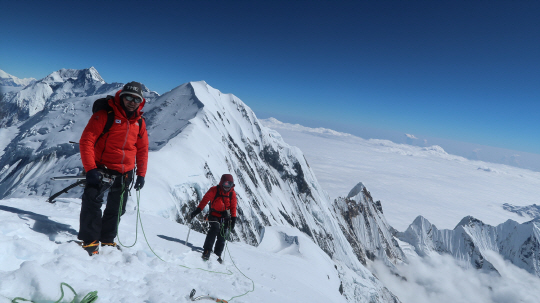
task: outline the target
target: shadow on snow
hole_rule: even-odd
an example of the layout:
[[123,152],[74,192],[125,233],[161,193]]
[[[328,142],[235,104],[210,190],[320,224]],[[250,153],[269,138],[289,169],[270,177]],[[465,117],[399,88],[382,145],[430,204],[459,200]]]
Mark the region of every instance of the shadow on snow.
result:
[[191,251],[203,252],[203,248],[201,247],[194,246],[194,245],[188,242],[186,245],[186,241],[180,240],[175,238],[162,235],[156,235],[159,237],[166,240],[181,243],[179,244],[185,245],[191,248],[193,250]]
[[46,216],[28,211],[8,206],[0,205],[0,210],[13,213],[18,215],[21,219],[28,221],[28,219],[34,220],[35,222],[31,228],[33,231],[44,234],[48,236],[50,241],[55,241],[56,236],[61,233],[68,233],[72,235],[77,236],[78,232],[69,225],[60,223],[50,220],[48,216]]

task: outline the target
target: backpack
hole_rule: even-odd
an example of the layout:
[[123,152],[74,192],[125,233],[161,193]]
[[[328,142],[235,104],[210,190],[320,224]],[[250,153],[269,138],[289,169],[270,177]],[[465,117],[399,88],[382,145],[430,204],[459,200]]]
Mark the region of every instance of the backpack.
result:
[[233,190],[232,188],[228,195],[221,195],[219,192],[219,184],[217,189],[216,194],[210,204],[209,214],[212,214],[210,213],[214,212],[218,213],[225,217],[227,217],[226,213],[228,212],[226,211],[218,211],[214,209],[213,209],[212,205],[215,200],[219,197],[228,197],[230,202],[231,200],[232,202],[232,196]]
[[[109,131],[114,121],[115,116],[113,108],[108,104],[109,99],[114,99],[114,96],[109,95],[104,98],[97,99],[93,104],[92,113],[95,113],[101,110],[105,110],[107,113],[107,119],[106,123],[102,132],[97,139],[96,143]],[[142,122],[144,118],[141,116],[138,121],[139,125],[139,135],[138,133],[139,138],[142,138],[141,132],[142,126]]]

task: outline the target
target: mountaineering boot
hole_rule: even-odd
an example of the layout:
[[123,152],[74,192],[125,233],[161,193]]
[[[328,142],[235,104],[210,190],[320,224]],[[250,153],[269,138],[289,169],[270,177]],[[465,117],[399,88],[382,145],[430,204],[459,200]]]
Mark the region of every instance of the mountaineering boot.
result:
[[120,246],[116,245],[118,244],[114,242],[108,243],[101,242],[101,247],[112,247],[118,249],[120,252],[121,250]]
[[99,241],[95,240],[91,242],[83,242],[83,244],[82,246],[89,254],[91,256],[99,254]]
[[217,260],[221,265],[223,262],[223,261],[219,255]]
[[209,250],[205,250],[202,255],[202,259],[206,261],[208,260],[210,256],[210,252]]

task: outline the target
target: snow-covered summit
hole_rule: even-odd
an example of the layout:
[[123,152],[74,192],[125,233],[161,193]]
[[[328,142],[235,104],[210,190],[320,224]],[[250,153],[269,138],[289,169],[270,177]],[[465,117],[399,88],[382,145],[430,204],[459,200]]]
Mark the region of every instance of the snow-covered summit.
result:
[[75,81],[82,81],[86,80],[92,82],[97,82],[105,85],[105,82],[98,72],[94,67],[89,67],[91,68],[81,70],[73,69],[62,69],[58,71],[52,73],[41,80],[39,80],[43,82],[52,85],[72,80]]
[[361,182],[358,183],[358,184],[353,187],[347,196],[348,199],[354,198],[356,196],[364,190],[365,188],[364,184]]
[[334,201],[333,207],[338,219],[341,230],[346,231],[347,240],[355,249],[354,251],[358,258],[362,260],[365,265],[370,261],[380,260],[391,267],[396,264],[402,263],[406,261],[405,255],[394,238],[392,232],[392,228],[384,218],[382,206],[380,201],[374,201],[366,187],[360,182],[350,191],[346,198],[339,198]]
[[36,81],[36,79],[34,78],[22,78],[22,79],[9,74],[2,70],[0,70],[0,87],[4,86],[5,87],[24,87]]
[[20,121],[24,121],[34,116],[45,108],[47,104],[58,100],[62,100],[74,97],[80,97],[112,92],[115,89],[121,87],[121,84],[107,85],[93,66],[92,68],[82,70],[64,69],[54,72],[42,79],[34,82],[17,92],[9,92],[5,94],[0,102],[0,126],[10,126]]

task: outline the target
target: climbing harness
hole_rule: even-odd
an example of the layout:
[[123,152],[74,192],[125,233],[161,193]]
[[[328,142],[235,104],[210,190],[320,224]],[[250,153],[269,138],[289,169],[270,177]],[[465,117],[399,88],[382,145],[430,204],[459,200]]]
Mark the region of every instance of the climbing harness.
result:
[[[60,286],[61,293],[61,297],[56,301],[53,303],[58,303],[62,300],[64,296],[64,292],[63,287],[64,286],[68,287],[73,293],[74,295],[74,299],[69,303],[77,303],[76,299],[77,295],[75,291],[71,286],[66,283],[62,282]],[[91,303],[95,302],[98,298],[97,293],[97,291],[93,291],[89,293],[78,303]],[[16,297],[10,302],[14,303],[18,303],[19,301],[23,301],[35,303],[39,303],[37,302],[26,299],[18,297]]]
[[[222,195],[219,188],[217,188],[216,191],[216,193],[214,197],[209,203],[209,211],[207,215],[208,215],[214,212],[219,214],[223,217],[226,218],[230,218],[230,210],[227,209],[223,211],[218,211],[212,207],[216,199],[219,197],[225,198],[226,196],[229,200],[229,204],[232,199],[232,190],[227,194],[229,195]],[[224,199],[223,202],[224,203],[225,203]]]

